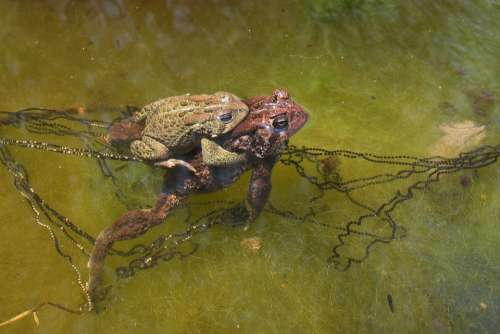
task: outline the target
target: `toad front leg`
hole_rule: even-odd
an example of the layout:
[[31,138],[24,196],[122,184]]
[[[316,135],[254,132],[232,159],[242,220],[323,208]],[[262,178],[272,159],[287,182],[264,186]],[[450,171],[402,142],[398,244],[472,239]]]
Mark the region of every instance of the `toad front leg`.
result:
[[141,140],[136,140],[131,143],[130,148],[131,152],[136,156],[142,159],[147,160],[155,160],[166,159],[170,154],[169,150],[164,144],[149,136],[144,135]]
[[135,210],[127,212],[114,222],[112,226],[104,230],[99,234],[93,247],[88,265],[89,267],[89,284],[88,291],[92,302],[96,303],[105,258],[109,250],[116,241],[131,239],[135,238],[145,233],[152,227],[161,224],[165,219],[171,209],[177,206],[182,198],[173,194],[164,194],[159,197],[154,208],[146,210]]
[[[162,143],[153,138],[148,136],[144,136],[141,140],[136,140],[130,145],[130,149],[133,154],[138,157],[145,160],[156,160],[167,159],[170,155],[170,150]],[[176,159],[170,159],[155,163],[155,166],[170,168],[174,167],[177,165],[181,165],[196,173],[196,171],[192,165],[182,160]]]
[[277,160],[273,158],[261,161],[253,170],[250,181],[246,199],[245,201],[245,205],[249,215],[245,229],[249,228],[249,224],[256,219],[264,207],[268,199],[271,189],[271,179],[272,169]]
[[212,141],[202,137],[201,141],[202,155],[203,163],[208,166],[215,166],[224,167],[239,164],[245,162],[246,159],[245,154],[239,154],[226,150],[216,143]]

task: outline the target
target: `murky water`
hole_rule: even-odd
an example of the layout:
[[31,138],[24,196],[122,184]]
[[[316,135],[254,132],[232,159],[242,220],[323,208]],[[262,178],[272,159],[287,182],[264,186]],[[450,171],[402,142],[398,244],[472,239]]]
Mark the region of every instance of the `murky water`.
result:
[[[100,109],[128,104],[139,105],[169,95],[227,90],[244,97],[269,93],[276,87],[286,87],[294,99],[310,112],[310,122],[292,139],[293,144],[335,149],[341,148],[385,154],[431,155],[443,145],[441,125],[469,121],[486,128],[478,142],[497,145],[500,138],[500,4],[496,1],[320,1],[184,1],[140,2],[113,0],[84,2],[58,1],[17,2],[2,0],[0,4],[0,109],[12,111],[31,106],[55,107],[82,106]],[[25,319],[0,330],[13,333],[235,333],[321,333],[452,332],[493,333],[498,331],[500,306],[500,171],[498,164],[476,171],[467,171],[448,176],[396,210],[393,215],[405,232],[398,240],[375,247],[367,260],[341,273],[326,262],[338,234],[317,224],[302,224],[265,212],[246,232],[241,228],[219,227],[194,239],[201,248],[191,257],[166,263],[126,280],[117,280],[112,270],[124,260],[109,258],[105,280],[114,285],[101,314],[73,315],[51,309],[40,311],[40,327]],[[15,190],[8,172],[0,167],[1,211],[0,237],[0,321],[48,299],[75,306],[83,300],[70,267],[55,253],[47,232],[33,223],[32,211]],[[18,148],[11,150],[28,169],[33,186],[50,204],[94,236],[127,209],[114,195],[115,187],[101,175],[95,161]],[[270,203],[282,209],[306,213],[316,189],[302,180],[292,168],[276,166]],[[341,224],[356,217],[341,194],[329,194],[317,206],[319,223]],[[150,191],[141,190],[138,201],[153,203],[157,173],[137,165],[120,174],[122,185],[143,178],[152,184]],[[199,196],[195,200],[244,199],[247,182],[246,176],[231,188],[215,194]],[[145,243],[161,233],[182,229],[182,211],[140,240]],[[368,189],[357,194],[358,199],[375,202],[390,195],[389,191]],[[261,250],[254,254],[241,249],[240,240],[257,236],[262,242]],[[366,168],[355,163],[339,168],[341,175]],[[110,121],[112,112],[88,115]],[[78,264],[85,274],[85,257],[79,257]],[[471,183],[463,187],[459,180],[466,175]],[[118,247],[128,248],[136,243],[127,241]],[[360,252],[354,245],[345,252]],[[193,214],[202,214],[202,209],[192,208]]]

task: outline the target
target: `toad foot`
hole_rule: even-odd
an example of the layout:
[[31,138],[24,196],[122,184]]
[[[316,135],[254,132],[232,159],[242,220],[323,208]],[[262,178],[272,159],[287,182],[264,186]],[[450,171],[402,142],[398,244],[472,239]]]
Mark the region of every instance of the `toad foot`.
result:
[[172,168],[176,166],[177,165],[181,165],[185,167],[194,173],[196,173],[196,169],[190,164],[185,161],[177,159],[168,159],[168,160],[156,163],[153,165],[166,168]]

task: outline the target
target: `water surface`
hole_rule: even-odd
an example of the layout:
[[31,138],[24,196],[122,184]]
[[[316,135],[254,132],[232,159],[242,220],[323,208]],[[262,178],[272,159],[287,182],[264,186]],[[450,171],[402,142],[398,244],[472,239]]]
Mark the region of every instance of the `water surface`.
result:
[[[309,123],[292,139],[293,144],[335,149],[340,148],[384,154],[429,155],[442,134],[439,125],[467,121],[486,126],[484,144],[499,143],[500,49],[500,5],[495,1],[312,1],[136,1],[102,0],[88,2],[56,1],[20,2],[1,0],[0,5],[2,28],[0,35],[0,110],[12,111],[32,106],[57,108],[82,106],[103,111],[85,116],[111,121],[117,114],[106,111],[122,105],[140,105],[164,96],[227,90],[244,97],[271,93],[274,88],[283,87],[310,113]],[[246,231],[239,227],[220,226],[194,239],[200,250],[184,260],[174,260],[125,280],[117,280],[112,270],[126,261],[112,257],[107,261],[106,282],[114,285],[102,313],[76,316],[46,308],[39,313],[40,327],[26,319],[1,330],[13,333],[103,333],[347,333],[448,332],[495,333],[500,325],[500,245],[500,176],[498,164],[487,168],[450,175],[397,209],[393,215],[405,232],[391,243],[376,246],[368,259],[341,273],[326,262],[339,232],[265,213]],[[47,231],[34,224],[32,211],[15,190],[4,168],[0,170],[1,204],[0,319],[6,319],[47,299],[77,306],[82,300],[72,269],[55,253]],[[32,185],[51,205],[94,236],[127,209],[115,196],[115,186],[101,174],[96,161],[13,147],[13,154],[29,171]],[[301,214],[306,213],[317,190],[290,168],[279,164],[273,176],[272,205]],[[122,172],[120,184],[145,205],[153,202],[160,174],[137,164]],[[361,213],[347,202],[344,195],[332,192],[314,206],[319,214],[318,222],[340,227]],[[248,177],[226,190],[192,200],[244,199]],[[165,232],[182,231],[185,212],[180,212],[140,240],[146,242]],[[358,199],[375,204],[391,195],[395,188],[368,189],[357,194]],[[342,176],[367,175],[376,167],[353,162],[341,164],[339,172]],[[241,239],[259,237],[263,247],[256,255],[242,250]],[[356,240],[344,251],[358,257],[364,249],[364,240]],[[73,252],[83,273],[87,259]],[[386,227],[373,225],[370,232],[385,233]],[[466,188],[459,182],[463,175],[472,181]],[[201,215],[207,208],[192,208],[193,215]],[[151,184],[149,188],[134,189],[133,184]],[[116,247],[129,248],[136,242],[124,242]]]

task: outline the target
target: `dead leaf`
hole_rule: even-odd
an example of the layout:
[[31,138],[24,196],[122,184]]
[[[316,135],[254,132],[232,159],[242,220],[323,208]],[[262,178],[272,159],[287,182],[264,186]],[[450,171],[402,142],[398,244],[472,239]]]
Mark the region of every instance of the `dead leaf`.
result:
[[467,121],[445,124],[439,126],[440,130],[445,134],[431,147],[430,151],[431,155],[437,155],[445,157],[455,157],[460,153],[471,149],[480,144],[484,139],[486,135],[486,127],[477,125],[472,120],[465,120]]

